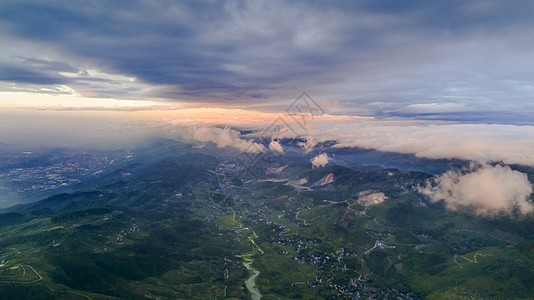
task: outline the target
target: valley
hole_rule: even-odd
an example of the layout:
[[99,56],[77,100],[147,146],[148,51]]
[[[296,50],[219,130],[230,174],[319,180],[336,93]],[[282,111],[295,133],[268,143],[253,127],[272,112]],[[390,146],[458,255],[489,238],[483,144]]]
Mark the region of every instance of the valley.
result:
[[147,162],[144,166],[124,167],[116,172],[128,172],[132,176],[103,178],[101,186],[91,190],[59,194],[40,201],[4,209],[0,231],[0,293],[15,297],[27,293],[38,294],[43,299],[283,299],[291,298],[318,299],[441,299],[445,297],[472,299],[497,298],[513,293],[517,299],[528,299],[533,291],[530,283],[534,278],[534,237],[532,216],[491,218],[475,217],[466,212],[446,210],[442,204],[429,201],[415,189],[432,175],[411,171],[403,172],[394,169],[356,170],[334,164],[312,170],[304,158],[288,165],[282,157],[273,160],[272,167],[282,170],[255,179],[229,157],[217,157],[191,149],[189,153]]

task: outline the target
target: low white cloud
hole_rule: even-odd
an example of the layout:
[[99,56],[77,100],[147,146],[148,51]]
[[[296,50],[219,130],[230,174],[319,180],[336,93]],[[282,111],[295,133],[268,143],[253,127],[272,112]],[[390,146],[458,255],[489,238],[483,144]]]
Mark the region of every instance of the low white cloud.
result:
[[303,148],[306,154],[312,151],[314,147],[318,144],[317,140],[312,136],[308,136],[310,137],[306,138],[305,142],[298,142],[297,144],[298,146]]
[[533,205],[527,200],[533,191],[532,187],[528,179],[526,174],[513,170],[509,166],[494,165],[481,165],[474,166],[466,172],[453,171],[449,171],[435,178],[435,184],[428,183],[426,186],[418,188],[419,192],[427,196],[434,202],[444,200],[447,208],[453,210],[457,210],[467,208],[473,209],[476,214],[485,215],[494,215],[500,212],[505,212],[510,213],[514,207],[517,207],[521,213],[529,213],[534,209]]
[[203,126],[205,127],[189,128],[183,128],[182,137],[187,140],[205,143],[209,142],[214,144],[220,148],[231,147],[244,152],[253,153],[257,153],[265,151],[265,146],[252,141],[243,139],[238,131],[227,128],[222,128]]
[[331,159],[326,153],[322,153],[312,158],[310,161],[312,163],[313,167],[322,167],[326,166]]
[[376,124],[340,124],[342,125],[324,126],[321,131],[321,135],[340,142],[334,147],[357,147],[382,151],[414,154],[419,157],[438,159],[456,158],[484,163],[491,162],[502,162],[506,164],[520,164],[534,167],[534,126],[524,126],[489,124],[470,124],[418,125],[401,126],[397,125],[391,126]]
[[284,154],[284,150],[280,142],[276,140],[272,140],[269,145],[269,149],[274,152],[281,154]]

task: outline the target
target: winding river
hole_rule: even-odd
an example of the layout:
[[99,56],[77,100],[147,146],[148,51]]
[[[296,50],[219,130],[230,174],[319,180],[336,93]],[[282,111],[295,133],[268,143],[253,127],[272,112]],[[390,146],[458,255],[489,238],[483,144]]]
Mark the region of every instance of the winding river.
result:
[[[237,257],[241,257],[243,260],[243,264],[247,270],[252,271],[253,274],[248,278],[245,282],[247,289],[251,294],[253,300],[258,300],[262,298],[262,296],[259,290],[256,285],[256,279],[259,275],[260,271],[252,267],[253,260],[251,256],[257,252],[253,249],[251,253],[241,255],[237,255]],[[235,223],[239,223],[239,228],[242,230],[251,230],[255,238],[259,237],[253,229],[245,228],[241,228],[244,226],[239,222],[234,219],[236,215],[234,211],[234,215],[232,219]],[[264,252],[255,242],[253,238],[249,235],[248,239],[257,250],[262,254],[264,254]]]
[[253,259],[251,258],[252,254],[245,254],[240,256],[244,259],[243,265],[245,266],[247,270],[251,270],[253,273],[245,282],[247,288],[252,295],[252,299],[254,300],[258,300],[262,298],[262,296],[256,286],[256,278],[259,276],[260,272],[252,267]]

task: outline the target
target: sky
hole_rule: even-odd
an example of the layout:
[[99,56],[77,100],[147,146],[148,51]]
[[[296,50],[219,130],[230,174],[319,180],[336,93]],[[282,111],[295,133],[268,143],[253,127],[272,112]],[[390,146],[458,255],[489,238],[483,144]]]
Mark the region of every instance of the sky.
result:
[[[225,126],[261,129],[285,113],[285,109],[305,90],[325,112],[305,132],[313,140],[335,139],[343,145],[414,154],[424,157],[456,158],[534,165],[534,40],[532,36],[534,3],[527,1],[167,1],[0,1],[0,142],[48,145],[104,144],[170,132],[183,137],[195,137],[190,128]],[[237,132],[230,137],[243,139]]]

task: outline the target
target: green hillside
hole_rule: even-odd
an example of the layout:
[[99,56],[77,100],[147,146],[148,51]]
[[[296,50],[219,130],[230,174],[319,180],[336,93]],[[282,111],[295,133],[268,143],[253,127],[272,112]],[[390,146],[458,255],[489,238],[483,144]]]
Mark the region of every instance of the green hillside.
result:
[[[443,203],[432,203],[413,189],[432,176],[421,172],[403,172],[393,169],[357,170],[335,165],[312,170],[305,161],[288,166],[279,174],[253,179],[232,161],[221,161],[213,156],[192,153],[162,159],[136,166],[131,175],[114,182],[110,179],[96,189],[55,195],[40,201],[8,208],[0,216],[0,295],[7,299],[241,299],[261,294],[265,299],[337,299],[342,298],[405,299],[530,299],[534,294],[534,219],[532,215],[485,218],[465,212],[445,210]],[[360,200],[366,195],[374,195],[378,202],[369,206]],[[321,186],[310,187],[326,176],[334,181]]]

